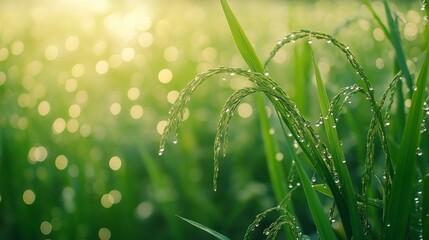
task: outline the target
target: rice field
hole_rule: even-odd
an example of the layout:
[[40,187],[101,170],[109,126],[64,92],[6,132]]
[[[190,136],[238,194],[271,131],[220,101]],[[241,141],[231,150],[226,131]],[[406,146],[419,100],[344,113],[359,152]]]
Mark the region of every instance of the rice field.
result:
[[[223,104],[234,91],[251,86],[246,79],[231,72],[215,75],[195,92],[183,113],[183,122],[177,136],[173,136],[159,155],[159,144],[169,116],[169,110],[179,97],[179,92],[198,74],[220,66],[248,67],[236,47],[220,4],[216,1],[179,0],[117,1],[97,0],[17,1],[5,0],[0,3],[0,239],[208,239],[208,235],[181,220],[177,215],[197,221],[234,239],[241,239],[258,214],[277,205],[279,200],[268,169],[255,96],[246,97],[239,104],[229,124],[227,155],[220,157],[220,169],[216,191],[213,191],[213,145]],[[301,29],[327,33],[344,43],[364,69],[373,86],[376,99],[380,99],[396,73],[395,52],[385,32],[368,8],[360,1],[253,1],[230,1],[230,5],[259,56],[265,60],[284,36]],[[269,72],[295,103],[301,114],[313,124],[319,121],[320,113],[316,74],[308,45],[312,45],[320,74],[325,81],[327,95],[331,98],[345,87],[355,85],[360,78],[341,53],[328,42],[309,37],[281,48],[268,66]],[[336,126],[353,183],[360,187],[360,176],[365,166],[367,132],[372,118],[370,104],[361,97],[353,97],[344,109]],[[429,38],[425,37],[427,21],[420,1],[399,1],[391,6],[397,14],[407,68],[413,77],[419,75],[425,46]],[[296,171],[283,184],[295,189],[291,199],[303,233],[313,239],[317,239],[317,231]],[[419,178],[426,175],[429,165],[427,123],[423,122],[421,140],[416,154]],[[390,143],[394,149],[403,130],[398,114],[401,104],[392,104],[392,114],[387,120]],[[282,136],[282,125],[275,114],[276,108],[267,103],[266,107],[271,127],[270,134],[277,136],[276,142],[282,147],[290,141]],[[330,198],[321,195],[321,202],[339,236],[343,238],[338,213],[330,204]],[[374,173],[382,177],[384,169],[382,143],[375,141]],[[292,154],[279,146],[274,157],[283,167]],[[308,160],[302,166],[311,180],[321,182]],[[371,5],[386,23],[383,1],[373,1]],[[260,223],[267,227],[278,217],[269,216]],[[405,97],[403,106],[408,113],[412,99]],[[252,239],[260,239],[265,235],[256,232]],[[423,116],[428,116],[427,104]],[[421,228],[423,223],[411,223]]]

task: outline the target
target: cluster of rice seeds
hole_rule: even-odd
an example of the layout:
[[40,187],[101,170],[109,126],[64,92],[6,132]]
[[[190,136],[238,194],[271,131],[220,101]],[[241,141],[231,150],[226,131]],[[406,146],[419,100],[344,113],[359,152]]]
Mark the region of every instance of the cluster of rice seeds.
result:
[[[393,165],[387,143],[385,128],[386,124],[388,126],[390,122],[384,122],[381,113],[381,107],[383,105],[388,92],[390,94],[389,103],[386,112],[385,118],[388,119],[390,115],[389,114],[392,104],[394,91],[392,90],[400,75],[396,75],[385,94],[382,96],[382,103],[378,104],[375,100],[373,88],[365,74],[363,69],[356,60],[349,47],[339,41],[332,36],[324,33],[317,32],[306,30],[300,30],[302,31],[293,32],[285,37],[281,40],[279,40],[265,63],[266,66],[280,49],[285,45],[289,43],[294,43],[296,40],[304,38],[309,38],[309,44],[312,39],[324,39],[328,44],[332,44],[342,51],[346,56],[348,61],[356,71],[356,73],[364,83],[366,91],[359,87],[355,87],[355,90],[348,94],[353,94],[356,92],[361,92],[366,95],[371,105],[371,109],[374,113],[373,119],[370,126],[367,139],[367,160],[366,168],[372,166],[375,137],[376,128],[379,126],[378,128],[383,149],[386,155],[385,157],[387,170],[385,176],[387,183],[389,183],[393,173]],[[368,182],[368,175],[369,171],[366,170],[366,174],[364,174],[363,181]],[[318,121],[315,126],[319,125],[323,121]],[[343,105],[347,102],[346,97],[342,105]],[[333,99],[333,103],[337,100]],[[350,96],[346,93],[348,97]]]
[[[300,113],[295,104],[282,89],[267,75],[240,68],[220,67],[205,72],[196,76],[181,92],[178,99],[170,109],[168,121],[161,140],[159,154],[163,154],[166,142],[173,129],[178,129],[183,119],[183,114],[192,94],[198,86],[215,74],[226,74],[242,76],[253,82],[256,86],[240,89],[232,94],[223,107],[218,125],[214,146],[214,172],[213,183],[216,190],[219,167],[218,159],[221,152],[225,157],[228,139],[227,135],[229,122],[242,99],[256,92],[263,92],[271,101],[280,117],[303,151],[312,163],[316,171],[330,187],[334,195],[341,193],[341,187],[336,178],[336,171],[332,161],[332,156],[324,143],[308,121]],[[328,116],[333,114],[333,109],[343,100],[339,107],[340,111],[355,93],[363,93],[369,101],[374,114],[371,121],[367,137],[367,150],[365,167],[362,180],[363,184],[362,189],[365,200],[373,174],[373,168],[375,136],[378,127],[383,148],[386,154],[386,189],[390,185],[393,174],[393,169],[385,136],[385,125],[381,113],[381,108],[389,95],[389,101],[385,116],[387,120],[393,100],[394,86],[400,75],[395,77],[381,99],[380,106],[374,99],[373,89],[364,72],[353,56],[348,47],[331,36],[323,33],[302,30],[288,35],[278,42],[265,64],[266,66],[283,45],[303,38],[316,39],[324,39],[327,43],[331,43],[345,53],[349,62],[364,83],[366,90],[356,85],[342,89],[332,100]],[[279,219],[267,232],[276,233],[277,226],[290,222],[290,219]],[[425,108],[428,101],[426,98]],[[264,214],[256,219],[262,218]]]
[[245,240],[249,239],[251,234],[255,229],[259,227],[260,223],[265,217],[274,212],[277,212],[281,215],[268,227],[263,230],[263,234],[267,236],[266,239],[269,240],[275,239],[278,233],[282,226],[287,225],[292,235],[296,239],[302,239],[303,235],[300,227],[297,224],[295,218],[286,208],[278,207],[271,208],[257,215],[254,220],[249,226],[244,237]]
[[235,72],[235,73],[239,74],[248,70],[226,67],[220,67],[218,68],[214,68],[200,74],[199,74],[184,87],[181,91],[178,98],[169,111],[169,116],[161,138],[159,150],[159,155],[162,155],[164,152],[166,143],[170,136],[172,131],[175,130],[176,134],[180,125],[183,120],[183,115],[186,108],[190,100],[192,94],[196,89],[200,85],[205,81],[214,75],[218,74]]
[[[366,144],[367,150],[364,169],[362,179],[362,190],[363,196],[367,196],[370,185],[372,181],[373,171],[374,149],[375,145],[375,135],[377,124],[375,113],[371,120],[367,136],[367,140]],[[393,96],[395,91],[395,87],[397,82],[401,76],[399,72],[393,79],[386,90],[383,94],[380,101],[380,106],[384,106],[384,105],[388,95],[389,98],[385,112],[385,118],[388,122],[391,107],[393,102]],[[388,195],[391,182],[392,175],[388,167],[389,162],[387,160],[388,158],[386,157],[386,167],[385,172],[383,178],[386,181],[385,192]],[[390,123],[385,122],[384,127],[389,127]],[[388,149],[383,149],[386,151]]]

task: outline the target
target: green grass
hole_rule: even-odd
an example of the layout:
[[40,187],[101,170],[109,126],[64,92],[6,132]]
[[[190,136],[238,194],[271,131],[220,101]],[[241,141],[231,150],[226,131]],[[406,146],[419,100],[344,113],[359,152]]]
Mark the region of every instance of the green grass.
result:
[[[90,1],[54,1],[50,2],[5,0],[0,2],[0,239],[206,239],[212,237],[176,217],[182,216],[206,230],[212,229],[231,239],[286,239],[300,237],[346,238],[368,228],[375,237],[380,237],[385,225],[386,203],[397,204],[392,196],[409,194],[393,187],[398,168],[402,137],[412,104],[405,75],[397,74],[405,62],[414,86],[422,69],[428,37],[419,1],[389,2],[390,21],[382,1],[370,1],[374,13],[361,1],[231,1],[230,19],[237,44],[242,50],[238,50],[219,1],[184,0],[180,1]],[[428,153],[429,137],[426,131],[421,135],[415,161],[415,188],[410,209],[411,215],[406,233],[412,240],[429,233],[418,230],[428,229]],[[158,156],[159,142],[168,112],[179,92],[197,73],[204,84],[196,85],[185,108],[183,123],[176,137],[174,128],[162,156]],[[354,192],[359,216],[371,220],[358,226],[352,223],[361,220],[348,208],[354,204],[352,195],[344,190],[348,180],[335,153],[339,143]],[[217,191],[213,191],[213,153],[219,146]],[[324,84],[319,90],[326,93],[328,100],[319,101],[317,79]],[[327,106],[331,117],[321,114],[321,101]],[[327,124],[335,124],[335,131],[326,132]],[[374,102],[380,106],[380,113],[374,116]],[[427,92],[422,107],[427,109]],[[232,9],[241,26],[232,17]],[[417,124],[409,127],[417,132]],[[403,50],[403,58],[396,50]]]
[[[380,17],[369,2],[365,3],[392,44],[396,53],[395,60],[401,71],[399,75],[400,82],[404,78],[409,90],[406,95],[412,96],[408,111],[402,112],[405,99],[397,98],[399,113],[392,113],[393,91],[396,86],[401,86],[396,75],[378,103],[375,99],[374,88],[364,70],[348,47],[329,34],[305,30],[294,32],[280,40],[268,58],[267,63],[287,44],[304,38],[311,46],[315,40],[323,40],[333,45],[345,55],[346,60],[359,77],[359,86],[347,87],[330,101],[315,56],[312,55],[322,118],[317,124],[324,124],[326,137],[320,137],[316,130],[301,113],[284,89],[279,86],[275,79],[261,63],[248,39],[226,1],[221,1],[222,6],[238,50],[248,66],[249,70],[238,68],[216,68],[199,75],[183,89],[179,98],[170,111],[169,120],[161,142],[162,151],[171,131],[179,126],[182,120],[182,113],[195,89],[214,74],[229,73],[247,78],[254,86],[236,90],[225,103],[222,110],[214,146],[214,184],[216,192],[219,167],[219,153],[226,155],[227,137],[229,123],[240,102],[251,94],[262,93],[269,99],[281,122],[290,133],[299,148],[292,156],[292,163],[296,165],[311,213],[321,239],[332,239],[335,235],[331,225],[327,224],[328,214],[323,215],[322,206],[300,162],[307,159],[314,170],[328,187],[341,221],[341,229],[336,229],[338,236],[343,230],[347,239],[401,239],[413,237],[422,237],[424,233],[421,197],[422,191],[416,192],[417,186],[423,187],[416,174],[425,175],[428,169],[417,169],[416,164],[422,131],[423,117],[426,113],[427,91],[426,87],[429,56],[424,57],[415,85],[408,69],[400,37],[397,18],[393,19],[391,8],[387,0],[383,2],[389,28],[385,27]],[[361,194],[356,190],[352,178],[337,130],[338,118],[333,118],[338,102],[344,99],[338,110],[340,114],[346,102],[357,93],[363,94],[370,107],[373,117],[369,124],[366,143],[367,151],[361,179],[363,185]],[[272,176],[271,181],[276,194],[280,193],[278,183],[287,181],[284,174],[275,174],[273,163],[275,144],[270,135],[270,128],[260,95],[258,95],[257,102],[268,167]],[[297,226],[290,221],[279,218],[263,231],[269,240],[276,237],[280,225],[287,225],[290,234]],[[375,145],[381,145],[384,156],[384,172],[382,177],[378,177],[374,171]],[[405,113],[407,119],[404,127],[400,125],[393,130],[388,129],[386,122],[398,115],[400,119]],[[389,133],[395,137],[394,131],[403,131],[401,141],[396,151]],[[376,189],[372,178],[384,179]],[[288,216],[294,211],[283,209],[283,216]],[[381,188],[373,200],[371,192]],[[370,209],[376,201],[378,209],[374,211]],[[259,222],[262,217],[258,215],[255,220]],[[397,89],[401,97],[403,89]],[[389,95],[387,107],[383,107]],[[387,119],[382,115],[382,111],[386,112]],[[418,213],[411,213],[412,209],[416,209]],[[271,211],[269,208],[262,216]],[[285,138],[289,135],[284,130]],[[417,227],[410,224],[417,223]]]

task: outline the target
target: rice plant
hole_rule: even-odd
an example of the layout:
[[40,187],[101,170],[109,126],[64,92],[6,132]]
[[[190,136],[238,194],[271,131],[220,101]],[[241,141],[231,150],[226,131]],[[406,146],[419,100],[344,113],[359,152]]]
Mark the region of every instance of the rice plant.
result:
[[[263,218],[272,213],[279,213],[278,219],[262,231],[267,239],[274,239],[284,226],[286,236],[301,239],[309,238],[302,230],[290,200],[294,188],[303,188],[309,209],[320,239],[418,239],[429,238],[429,216],[428,191],[429,179],[427,163],[418,163],[417,159],[429,150],[427,145],[421,145],[420,140],[426,129],[426,120],[429,115],[429,101],[427,83],[427,73],[429,66],[429,57],[426,50],[419,61],[419,70],[415,77],[409,71],[401,40],[398,17],[387,0],[383,1],[387,26],[368,0],[364,2],[391,43],[395,54],[394,60],[397,68],[389,83],[378,100],[371,80],[377,76],[368,76],[349,46],[329,34],[308,30],[294,31],[277,42],[264,64],[258,57],[226,0],[220,0],[221,4],[237,47],[248,68],[230,67],[218,67],[199,74],[181,91],[179,97],[170,109],[168,122],[161,139],[159,155],[163,154],[170,135],[175,135],[184,117],[184,112],[194,92],[200,85],[218,75],[240,76],[249,80],[252,86],[236,90],[226,101],[221,112],[214,144],[214,162],[213,185],[215,192],[218,187],[219,160],[227,154],[228,132],[230,121],[242,100],[251,95],[255,95],[264,143],[264,148],[272,186],[278,205],[258,215],[245,233],[245,239],[249,239]],[[294,101],[269,72],[268,66],[281,49],[299,41],[306,41],[310,50],[321,117],[314,123],[302,114]],[[362,173],[355,179],[339,135],[348,128],[336,128],[349,101],[359,97],[368,103],[368,114],[372,115],[367,130],[366,146]],[[342,88],[339,93],[330,99],[317,60],[317,50],[312,48],[315,41],[323,41],[341,53],[356,75],[356,84]],[[266,99],[273,107],[281,126],[285,143],[278,147],[266,109]],[[288,168],[278,165],[275,154],[280,146],[290,155]],[[185,220],[221,239],[228,238],[190,220]],[[325,202],[320,199],[322,193],[329,198],[331,206],[328,212],[324,208]],[[296,174],[299,179],[298,186],[285,186]],[[333,214],[339,214],[340,226],[333,226]],[[424,0],[421,6],[427,20],[428,9]],[[384,166],[381,173],[375,169],[375,164]],[[321,184],[315,184],[316,179],[320,179]],[[315,173],[310,179],[309,171]],[[359,119],[354,119],[359,126]],[[395,127],[390,126],[395,121]]]

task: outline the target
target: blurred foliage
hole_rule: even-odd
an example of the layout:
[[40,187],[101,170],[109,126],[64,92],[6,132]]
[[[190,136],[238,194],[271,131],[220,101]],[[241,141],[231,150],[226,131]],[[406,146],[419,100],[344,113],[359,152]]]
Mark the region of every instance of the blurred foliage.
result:
[[[224,101],[231,92],[247,83],[243,80],[224,75],[204,85],[193,97],[187,118],[178,137],[180,144],[169,146],[162,158],[158,156],[158,144],[170,106],[175,100],[180,89],[199,72],[221,65],[245,66],[235,48],[220,6],[216,1],[84,1],[1,1],[0,6],[0,239],[189,239],[202,239],[207,237],[174,216],[180,215],[219,230],[235,240],[241,237],[258,212],[273,206],[274,201],[268,178],[253,100],[249,98],[243,110],[231,123],[230,142],[227,158],[222,159],[218,192],[212,192],[212,147],[218,114]],[[327,32],[347,43],[365,68],[376,89],[383,89],[393,74],[392,51],[378,26],[372,21],[370,13],[358,2],[338,2],[316,1],[311,4],[281,1],[251,1],[239,11],[239,19],[261,57],[266,57],[279,39],[291,31],[303,28]],[[269,66],[271,74],[283,77],[279,81],[290,95],[306,109],[304,113],[316,121],[318,116],[314,96],[304,96],[295,90],[294,79],[312,78],[307,69],[310,60],[300,42],[295,47],[284,50],[274,59],[275,65]],[[323,43],[315,42],[320,71],[330,83],[327,87],[331,94],[345,86],[354,84],[356,77],[339,53]],[[411,72],[415,71],[415,63],[420,54],[418,34],[422,29],[420,7],[417,2],[400,16]],[[354,145],[354,139],[366,137],[345,135],[343,139],[349,157],[362,154]],[[360,104],[357,99],[349,107],[352,117],[371,118],[366,112],[352,111]],[[314,229],[306,211],[302,215],[303,230],[310,234]],[[294,200],[298,203],[303,193],[298,191]],[[314,92],[314,80],[307,88]],[[382,11],[382,5],[376,2],[375,7]]]

